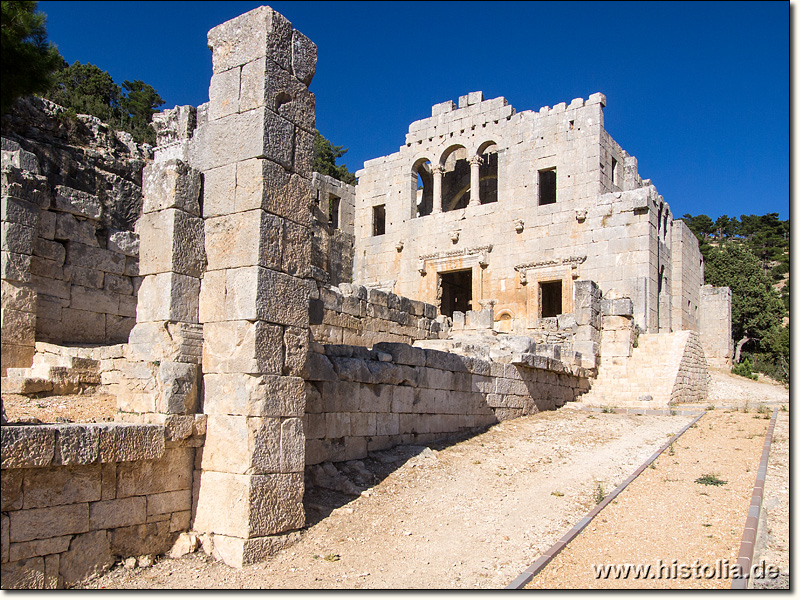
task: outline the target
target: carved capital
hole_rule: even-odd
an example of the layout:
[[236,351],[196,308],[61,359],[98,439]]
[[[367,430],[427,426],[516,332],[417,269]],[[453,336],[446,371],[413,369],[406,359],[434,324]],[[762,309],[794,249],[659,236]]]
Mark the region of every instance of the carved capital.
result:
[[446,170],[444,166],[440,165],[434,165],[431,169],[432,173],[435,175],[442,175],[444,174]]
[[478,165],[478,166],[482,165],[484,161],[482,157],[478,155],[473,155],[469,157],[468,161],[471,166]]

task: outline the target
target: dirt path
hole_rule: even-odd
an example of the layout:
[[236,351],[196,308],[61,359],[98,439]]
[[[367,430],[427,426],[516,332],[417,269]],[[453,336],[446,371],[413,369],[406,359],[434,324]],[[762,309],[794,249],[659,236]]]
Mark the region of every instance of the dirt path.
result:
[[164,560],[146,571],[118,569],[92,583],[91,587],[362,588],[494,588],[503,587],[578,520],[593,504],[598,489],[611,490],[669,437],[692,419],[688,417],[650,417],[558,411],[505,422],[483,434],[436,452],[428,449],[415,456],[359,498],[333,511],[329,516],[307,530],[300,542],[265,563],[236,571],[218,563],[208,563],[202,554],[178,560]]
[[[647,469],[547,566],[529,583],[528,588],[613,588],[730,588],[730,578],[711,578],[711,570],[706,570],[701,577],[682,577],[677,570],[670,572],[673,561],[690,566],[696,559],[702,565],[716,566],[718,558],[735,565],[771,411],[710,411],[680,438]],[[628,564],[652,566],[649,577],[597,577],[594,565]],[[657,575],[655,567],[659,564],[668,566]]]

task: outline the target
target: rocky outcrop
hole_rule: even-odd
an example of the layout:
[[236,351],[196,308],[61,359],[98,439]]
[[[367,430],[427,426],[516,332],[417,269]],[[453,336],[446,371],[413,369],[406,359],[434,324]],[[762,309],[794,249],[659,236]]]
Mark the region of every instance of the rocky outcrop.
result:
[[130,133],[115,131],[95,117],[88,115],[69,115],[66,109],[45,99],[29,97],[17,101],[12,110],[2,118],[2,137],[14,141],[24,150],[36,154],[42,175],[47,178],[48,187],[64,186],[96,196],[101,204],[100,222],[104,228],[132,231],[141,213],[142,199],[142,171],[146,163],[152,156],[152,147],[135,143]]

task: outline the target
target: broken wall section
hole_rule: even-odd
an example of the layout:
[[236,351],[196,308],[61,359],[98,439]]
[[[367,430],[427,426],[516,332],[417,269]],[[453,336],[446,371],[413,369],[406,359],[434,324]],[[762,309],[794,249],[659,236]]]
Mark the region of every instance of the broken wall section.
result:
[[312,218],[312,275],[318,283],[336,286],[342,283],[350,283],[353,279],[355,187],[329,176],[313,172],[311,184],[313,202],[311,206]]
[[708,363],[720,367],[731,367],[734,351],[734,345],[732,335],[732,293],[729,287],[716,287],[709,285],[703,285],[700,289],[700,304],[698,320],[698,331]]

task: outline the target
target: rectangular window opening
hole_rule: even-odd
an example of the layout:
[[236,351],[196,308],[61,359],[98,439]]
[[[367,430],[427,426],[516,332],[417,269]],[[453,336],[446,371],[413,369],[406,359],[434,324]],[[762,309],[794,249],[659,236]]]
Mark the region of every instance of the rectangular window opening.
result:
[[332,228],[337,229],[339,228],[339,218],[340,198],[333,194],[329,194],[329,223]]
[[562,313],[562,282],[560,280],[551,282],[543,282],[539,284],[541,304],[541,318],[556,317]]
[[441,314],[452,317],[455,311],[465,312],[472,309],[472,270],[459,271],[440,273],[441,297],[441,306],[440,310]]
[[377,236],[384,235],[386,230],[386,220],[385,205],[378,205],[373,207],[373,236]]
[[618,179],[618,161],[612,157],[612,167],[611,172],[612,184],[616,186],[620,185],[619,184]]
[[547,205],[556,203],[556,170],[554,169],[543,170],[539,171],[539,205]]

